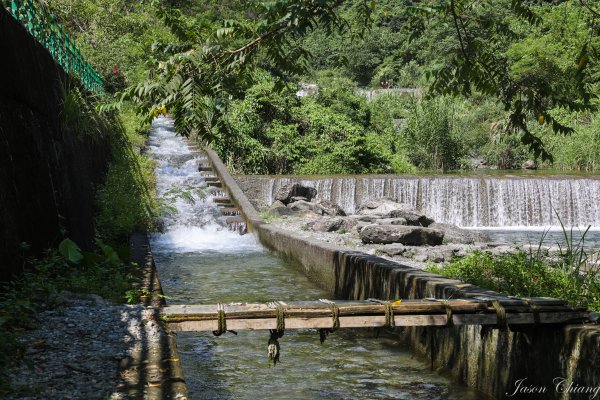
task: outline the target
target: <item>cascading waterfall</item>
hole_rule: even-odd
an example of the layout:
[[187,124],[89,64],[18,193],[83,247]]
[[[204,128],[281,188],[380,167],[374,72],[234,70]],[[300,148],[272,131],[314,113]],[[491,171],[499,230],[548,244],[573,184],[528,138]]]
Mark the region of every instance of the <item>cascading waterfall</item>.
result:
[[152,246],[155,251],[160,251],[164,248],[182,252],[209,249],[217,251],[240,251],[261,249],[252,236],[244,237],[227,229],[225,219],[212,199],[215,192],[210,191],[198,170],[199,156],[190,150],[185,140],[175,135],[172,120],[165,118],[158,118],[154,123],[148,146],[148,152],[156,162],[157,190],[166,212],[162,219],[163,232],[152,235]]
[[338,203],[345,211],[353,213],[364,200],[374,197],[389,197],[419,208],[439,222],[450,223],[465,227],[543,227],[560,225],[557,214],[565,226],[600,226],[600,178],[563,177],[559,176],[539,178],[504,176],[500,177],[413,176],[365,176],[361,177],[328,177],[307,179],[302,177],[244,177],[239,179],[254,179],[258,181],[257,200],[264,205],[271,204],[279,188],[286,183],[299,182],[316,188],[320,197]]

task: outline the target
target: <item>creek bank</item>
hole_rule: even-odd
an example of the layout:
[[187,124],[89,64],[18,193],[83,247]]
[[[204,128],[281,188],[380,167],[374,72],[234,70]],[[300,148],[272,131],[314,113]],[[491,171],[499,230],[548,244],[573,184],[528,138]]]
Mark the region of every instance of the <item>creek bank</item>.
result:
[[135,386],[134,378],[137,370],[143,368],[142,364],[133,366],[133,354],[140,351],[139,347],[145,342],[158,340],[159,334],[157,325],[144,306],[111,305],[98,296],[90,295],[77,295],[65,292],[60,294],[61,300],[57,308],[39,313],[36,317],[37,330],[23,332],[19,337],[19,341],[27,346],[23,363],[11,371],[10,377],[15,393],[7,395],[6,399],[122,399],[137,398],[128,394],[131,385]]

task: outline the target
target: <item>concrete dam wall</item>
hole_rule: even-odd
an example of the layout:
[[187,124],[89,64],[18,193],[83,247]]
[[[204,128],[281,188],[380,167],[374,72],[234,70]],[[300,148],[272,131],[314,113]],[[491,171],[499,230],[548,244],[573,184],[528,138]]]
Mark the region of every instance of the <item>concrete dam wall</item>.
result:
[[312,177],[290,176],[280,177],[258,176],[237,176],[236,181],[259,208],[271,205],[277,192],[282,185],[297,182],[317,188],[318,197],[333,201],[349,213],[353,213],[365,200],[375,197],[388,197],[418,208],[438,222],[454,224],[465,227],[496,227],[513,226],[536,227],[559,226],[558,216],[566,226],[600,226],[600,179],[592,177],[551,176],[547,177],[529,176],[443,176],[381,175],[366,176]]

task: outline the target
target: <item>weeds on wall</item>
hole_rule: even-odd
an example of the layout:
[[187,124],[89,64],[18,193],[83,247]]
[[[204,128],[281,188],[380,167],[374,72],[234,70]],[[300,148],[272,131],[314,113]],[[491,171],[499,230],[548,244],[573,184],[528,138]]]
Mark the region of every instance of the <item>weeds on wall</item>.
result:
[[83,93],[80,87],[67,81],[68,82],[61,82],[61,97],[62,101],[60,105],[60,121],[64,130],[74,132],[78,135],[84,135],[92,138],[103,137],[111,133],[112,128],[112,119],[103,118],[95,111],[94,104],[94,96]]
[[104,185],[97,192],[97,203],[98,212],[96,220],[96,226],[99,237],[109,243],[127,242],[128,235],[134,232],[147,232],[156,228],[156,218],[160,208],[155,192],[154,161],[142,153],[147,137],[149,126],[141,125],[140,120],[131,109],[123,108],[121,112],[121,117],[114,127],[112,145],[112,159]]
[[155,194],[154,162],[143,153],[150,125],[143,125],[141,117],[137,116],[131,107],[125,105],[118,111],[98,112],[96,97],[82,92],[76,85],[61,83],[62,99],[60,119],[64,129],[76,132],[76,134],[94,137],[108,137],[111,144],[111,160],[104,184],[97,190],[96,201],[97,214],[96,219],[97,236],[110,244],[126,243],[130,233],[138,231],[146,232],[155,228],[156,215],[159,209]]

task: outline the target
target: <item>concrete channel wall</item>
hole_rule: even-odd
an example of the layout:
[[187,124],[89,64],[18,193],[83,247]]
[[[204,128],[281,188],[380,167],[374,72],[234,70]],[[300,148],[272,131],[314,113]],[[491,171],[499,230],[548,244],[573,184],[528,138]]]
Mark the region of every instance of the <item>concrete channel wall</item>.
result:
[[[407,328],[397,331],[416,354],[427,359],[434,368],[444,370],[460,381],[494,398],[600,399],[600,324],[578,324],[561,326],[543,325],[505,331],[478,326]],[[502,298],[500,294],[363,253],[347,250],[330,244],[300,237],[293,232],[277,228],[264,222],[216,154],[208,149],[209,160],[236,205],[241,209],[251,231],[255,233],[263,244],[300,267],[313,282],[330,291],[335,299],[415,299],[433,297],[442,299],[479,297]]]

